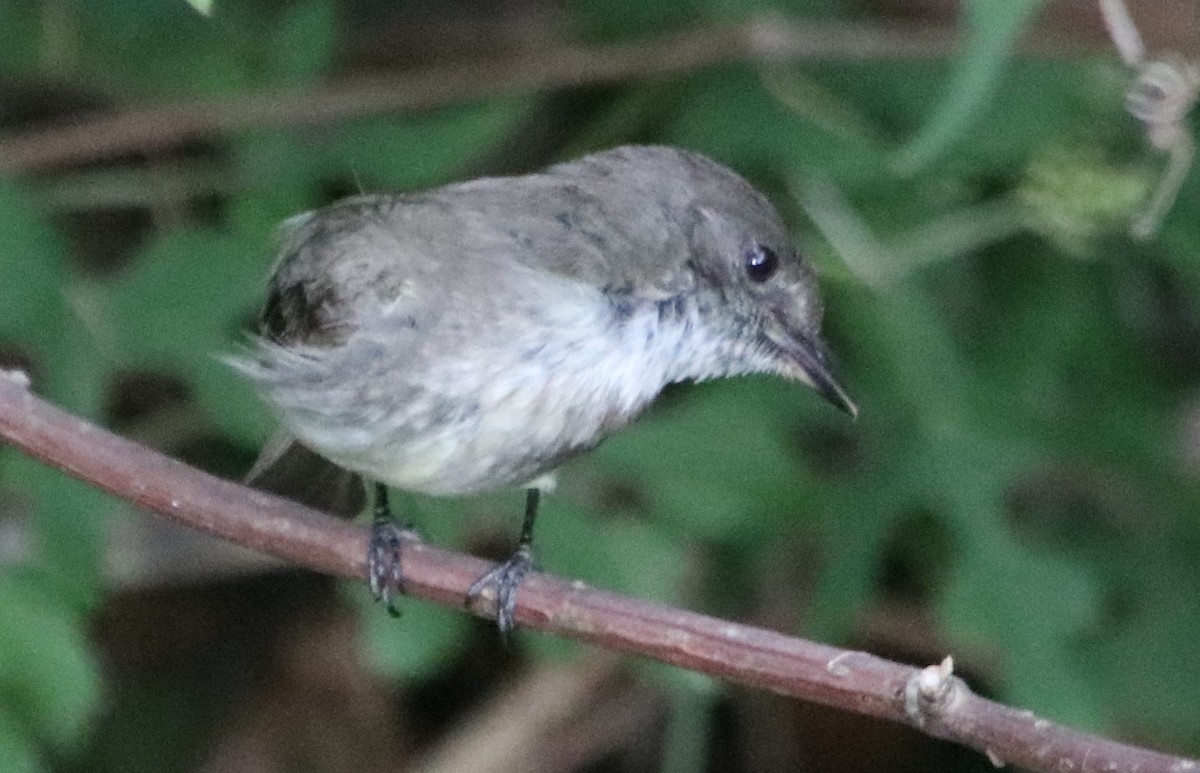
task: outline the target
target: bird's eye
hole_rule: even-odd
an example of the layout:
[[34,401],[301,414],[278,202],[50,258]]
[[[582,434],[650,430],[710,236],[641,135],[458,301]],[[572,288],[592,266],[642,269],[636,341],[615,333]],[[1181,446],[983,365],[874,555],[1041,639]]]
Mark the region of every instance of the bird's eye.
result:
[[777,255],[771,248],[755,243],[744,252],[744,264],[747,276],[754,282],[759,283],[767,281],[778,270],[779,260]]

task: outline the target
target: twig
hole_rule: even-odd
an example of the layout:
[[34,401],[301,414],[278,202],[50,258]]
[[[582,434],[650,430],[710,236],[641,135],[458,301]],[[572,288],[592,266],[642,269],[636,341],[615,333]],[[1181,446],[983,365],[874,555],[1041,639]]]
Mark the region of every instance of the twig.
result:
[[1200,65],[1174,53],[1151,59],[1145,57],[1145,46],[1123,0],[1100,0],[1100,10],[1109,34],[1123,61],[1134,70],[1135,77],[1126,94],[1126,109],[1143,124],[1147,139],[1152,146],[1169,154],[1167,168],[1148,204],[1131,224],[1131,235],[1142,240],[1149,239],[1158,231],[1164,218],[1175,202],[1194,160],[1195,148],[1191,129],[1186,122],[1200,94]]
[[[1072,730],[974,695],[946,666],[922,671],[860,652],[839,649],[765,630],[616,595],[542,574],[531,574],[522,586],[516,617],[519,624],[584,641],[615,651],[633,653],[723,679],[866,715],[914,725],[933,736],[956,741],[984,752],[991,758],[1039,771],[1177,773],[1200,770],[1200,763],[1122,744]],[[26,453],[161,516],[313,570],[366,581],[367,534],[363,530],[289,502],[198,471],[62,411],[33,395],[21,375],[0,374],[0,436]],[[412,596],[461,609],[468,586],[488,567],[483,561],[418,543],[408,545],[404,553],[405,588]]]
[[1099,4],[1103,21],[1114,44],[1126,65],[1135,68],[1141,64],[1145,55],[1144,44],[1123,0],[1100,0]]
[[[310,91],[273,91],[221,99],[204,99],[150,107],[139,107],[74,123],[0,138],[0,171],[19,172],[168,148],[187,141],[263,127],[327,125],[350,118],[397,111],[426,109],[495,96],[528,93],[564,87],[610,83],[691,72],[722,63],[933,58],[949,54],[957,43],[957,31],[947,28],[919,28],[871,25],[795,23],[778,17],[761,17],[739,25],[723,24],[700,27],[666,37],[602,46],[565,45],[502,61],[465,62],[423,70],[344,80],[319,86]],[[1060,53],[1072,47],[1060,40],[1030,40],[1031,49]]]

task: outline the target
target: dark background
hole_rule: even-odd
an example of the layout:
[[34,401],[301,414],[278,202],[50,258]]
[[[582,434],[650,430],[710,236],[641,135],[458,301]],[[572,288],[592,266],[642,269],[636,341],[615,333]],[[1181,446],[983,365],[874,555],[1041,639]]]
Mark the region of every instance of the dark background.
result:
[[[269,414],[214,354],[235,350],[252,324],[281,219],[360,190],[410,189],[481,174],[519,172],[625,141],[674,143],[715,156],[769,192],[820,269],[827,302],[826,331],[862,416],[853,424],[800,387],[762,378],[673,388],[640,423],[564,470],[539,523],[539,557],[548,572],[925,666],[952,652],[959,670],[981,692],[1065,723],[1178,753],[1200,754],[1200,342],[1199,175],[1190,177],[1158,235],[1139,243],[1127,231],[1165,168],[1122,103],[1131,75],[1107,39],[1094,2],[1016,0],[517,0],[217,2],[207,18],[181,0],[0,0],[0,283],[0,362],[27,369],[39,394],[141,441],[230,478],[244,474],[272,426]],[[0,769],[87,771],[559,771],[988,770],[987,760],[915,733],[521,632],[506,650],[486,623],[407,599],[399,623],[370,606],[366,590],[286,568],[166,525],[7,450],[0,454]],[[432,542],[502,556],[517,532],[522,495],[512,490],[474,501],[397,498]],[[228,129],[189,131],[182,140],[119,149],[35,158],[29,144],[76,120],[133,112],[123,132],[178,128],[150,107],[181,103]],[[425,81],[422,109],[381,111],[369,105],[318,121],[347,81],[481,64],[489,77],[464,101],[449,77]],[[1193,1],[1133,2],[1149,50],[1194,54],[1199,21]],[[722,54],[716,31],[754,21],[787,41],[824,40],[820,56],[768,56],[765,46]],[[566,51],[630,44],[620,79],[600,81]],[[656,41],[675,33],[708,42],[679,67]],[[277,113],[286,95],[302,95],[300,116]],[[549,61],[556,87],[527,85]],[[842,35],[860,25],[876,32],[866,45]]]

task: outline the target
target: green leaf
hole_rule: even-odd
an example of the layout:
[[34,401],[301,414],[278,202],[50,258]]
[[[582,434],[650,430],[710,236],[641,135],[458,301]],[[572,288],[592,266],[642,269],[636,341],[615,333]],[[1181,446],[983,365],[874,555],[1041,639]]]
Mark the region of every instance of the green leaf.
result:
[[40,63],[39,59],[43,47],[42,8],[39,4],[25,2],[21,0],[0,0],[0,29],[4,30],[4,45],[0,46],[0,71],[11,77],[14,73],[34,71]]
[[664,745],[661,771],[665,773],[684,773],[705,769],[710,757],[709,746],[713,738],[711,729],[714,725],[719,695],[713,690],[693,690],[677,689],[672,692],[672,707]]
[[94,712],[98,708],[100,678],[90,653],[82,621],[30,574],[0,573],[0,606],[5,618],[0,628],[0,702],[6,714],[14,718],[40,741],[58,749],[66,749],[79,742]]
[[[826,92],[829,102],[810,109],[820,114],[820,123],[813,120],[812,112],[799,113],[788,107],[782,99],[795,84],[780,80],[780,75],[763,76],[748,67],[724,67],[688,79],[678,99],[679,107],[662,131],[662,140],[709,154],[748,175],[758,173],[779,175],[780,170],[824,169],[840,180],[878,180],[887,147],[858,131],[845,129],[846,115],[856,112],[852,106],[840,104],[833,92]],[[747,122],[746,116],[755,116],[755,120]]]
[[236,340],[241,321],[250,316],[259,303],[268,257],[260,253],[258,245],[213,231],[197,230],[164,234],[140,252],[133,266],[112,288],[110,303],[115,312],[119,339],[126,355],[138,361],[177,365],[189,373],[195,371],[214,354],[227,349]]
[[225,96],[280,83],[300,83],[326,68],[330,59],[332,24],[327,22],[330,12],[319,0],[305,0],[301,3],[225,3],[218,13],[203,15],[185,3],[156,0],[126,0],[120,3],[82,4],[77,7],[77,39],[71,42],[79,49],[80,71],[103,74],[104,82],[118,84],[134,92],[178,99],[187,95]]
[[248,381],[238,376],[223,362],[214,356],[202,361],[192,373],[196,397],[209,419],[230,438],[246,447],[252,448],[260,446],[279,426],[276,418],[258,396]]
[[758,378],[711,384],[688,390],[678,404],[656,411],[594,453],[598,468],[645,491],[649,512],[690,537],[747,543],[776,531],[783,523],[813,515],[815,483],[802,465],[792,433],[798,429],[803,411],[817,400],[805,388],[776,379]]
[[656,80],[632,85],[603,101],[592,113],[587,123],[580,126],[559,154],[564,159],[573,158],[600,151],[636,140],[653,124],[659,121],[675,108],[675,103],[680,91],[676,83]]
[[911,284],[897,287],[885,295],[872,294],[857,286],[838,296],[841,308],[855,319],[854,349],[841,352],[849,365],[860,364],[875,388],[881,408],[896,416],[912,416],[929,425],[952,426],[965,424],[971,390],[979,385],[969,364],[956,346],[945,320],[941,318],[932,299],[919,288]]
[[528,118],[537,102],[529,97],[511,97],[478,104],[441,109],[418,115],[365,119],[350,124],[339,130],[339,138],[330,153],[346,175],[358,180],[365,189],[393,188],[406,189],[425,187],[446,182],[507,138]]
[[456,656],[462,649],[471,618],[460,611],[424,603],[411,599],[401,599],[398,603],[402,617],[397,620],[386,613],[359,582],[347,587],[361,608],[362,620],[364,624],[364,642],[369,660],[381,673],[413,680],[427,677]]
[[949,144],[961,137],[986,109],[987,101],[995,91],[1022,32],[1042,4],[1042,0],[968,0],[964,6],[967,41],[956,67],[946,95],[918,133],[894,156],[893,165],[902,174],[911,175],[920,170],[942,153]]
[[219,425],[235,437],[248,442],[260,441],[269,431],[272,419],[247,386],[217,356],[232,353],[245,341],[244,336],[262,300],[263,282],[270,259],[258,242],[209,230],[195,230],[164,234],[140,251],[132,268],[111,288],[108,305],[113,311],[116,335],[124,363],[171,369],[192,381],[199,401]]
[[287,6],[271,34],[267,49],[272,59],[270,73],[273,80],[287,84],[302,84],[325,72],[332,63],[336,38],[336,16],[334,3],[329,0],[300,0]]
[[641,598],[671,603],[680,597],[682,573],[686,568],[682,542],[659,526],[631,517],[600,513],[557,496],[543,498],[542,514],[539,518],[536,542],[539,562],[546,571],[585,582],[600,588]]
[[33,203],[27,192],[0,179],[0,242],[10,246],[0,254],[0,275],[6,279],[0,283],[0,345],[20,347],[33,358],[34,389],[66,407],[89,416],[97,416],[103,381],[103,343],[95,338],[102,333],[93,323],[102,324],[102,320],[87,317],[95,311],[80,282],[72,278],[68,263],[68,251],[61,233]]
[[235,199],[233,215],[239,231],[249,234],[271,233],[281,220],[318,205],[330,182],[353,186],[355,192],[420,188],[448,182],[508,138],[529,115],[535,103],[531,98],[521,97],[442,109],[419,114],[360,119],[325,133],[257,131],[238,139],[239,166],[250,186]]
[[1095,581],[1075,565],[1056,555],[1035,553],[1014,542],[1002,529],[1002,513],[975,511],[969,532],[962,536],[963,552],[949,577],[940,610],[952,633],[989,650],[994,649],[1004,654],[1006,695],[1019,705],[1069,723],[1096,728],[1102,723],[1099,696],[1095,686],[1088,684],[1076,662],[1073,646],[1075,639],[1097,619],[1099,597]]
[[211,16],[215,9],[215,0],[185,0],[190,6],[200,14],[204,16]]
[[0,242],[7,246],[0,253],[0,275],[5,278],[0,284],[0,338],[31,343],[36,347],[52,347],[57,341],[64,315],[62,288],[67,284],[67,249],[61,235],[35,206],[27,193],[10,182],[0,180]]
[[[138,93],[168,95],[176,99],[184,95],[208,94],[213,95],[244,90],[254,82],[254,63],[249,42],[259,43],[259,32],[248,16],[245,4],[228,4],[219,15],[203,16],[185,3],[154,0],[127,0],[116,4],[82,4],[78,6],[79,39],[81,66],[88,71],[104,73],[108,79]],[[169,45],[164,45],[164,30],[169,30]]]
[[1081,256],[1089,255],[1092,242],[1102,235],[1124,230],[1144,204],[1151,192],[1151,183],[1144,176],[1117,169],[1099,155],[1099,149],[1091,145],[1071,150],[1056,148],[1047,149],[1028,166],[1017,195],[1027,211],[1029,223],[1066,253]]
[[863,486],[858,481],[845,487],[821,512],[820,551],[821,561],[812,603],[807,605],[803,629],[805,636],[831,642],[844,641],[852,632],[859,611],[874,597],[880,573],[881,547],[895,526],[905,514],[895,504],[904,501],[905,492],[893,486],[886,470],[876,470],[870,479],[871,486]]
[[[226,224],[228,231],[240,240],[258,245],[254,254],[274,256],[278,251],[282,237],[282,224],[292,217],[319,207],[324,201],[322,186],[330,179],[336,179],[348,171],[331,157],[327,143],[312,135],[281,130],[262,130],[246,133],[235,140],[234,147],[238,168],[246,184],[233,197],[226,208]],[[259,285],[265,288],[265,279],[270,263],[265,259],[262,264],[263,280]]]
[[0,700],[0,769],[14,773],[36,773],[47,770],[47,766],[40,760],[36,744],[18,719],[12,715],[10,707]]
[[[1200,634],[1200,608],[1196,603],[1196,588],[1200,587],[1200,571],[1195,560],[1195,535],[1173,534],[1120,534],[1096,560],[1097,567],[1108,575],[1110,616],[1095,628],[1081,656],[1091,676],[1104,688],[1112,712],[1120,724],[1154,726],[1183,739],[1200,737],[1200,717],[1194,709],[1196,695],[1200,694],[1200,669],[1195,665],[1195,642]],[[1110,560],[1114,552],[1123,558],[1119,563]]]
[[118,506],[118,500],[99,490],[29,457],[14,454],[4,465],[5,486],[29,499],[33,504],[37,542],[37,554],[41,563],[53,577],[53,583],[63,598],[81,612],[95,607],[102,593],[107,530],[110,517]]

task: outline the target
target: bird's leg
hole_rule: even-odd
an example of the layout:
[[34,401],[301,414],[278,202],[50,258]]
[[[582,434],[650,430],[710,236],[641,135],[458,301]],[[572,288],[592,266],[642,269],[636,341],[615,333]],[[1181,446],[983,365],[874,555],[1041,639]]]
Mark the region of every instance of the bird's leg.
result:
[[525,512],[517,550],[508,560],[492,569],[474,582],[468,591],[466,600],[469,605],[488,588],[494,589],[496,597],[496,623],[501,635],[506,637],[514,628],[514,612],[520,584],[533,565],[532,536],[540,498],[540,488],[529,488],[527,492]]
[[374,514],[368,547],[368,563],[370,587],[376,600],[385,604],[388,613],[395,617],[400,615],[394,601],[394,594],[403,592],[403,582],[401,562],[401,551],[403,539],[419,539],[410,523],[397,521],[390,510],[387,486],[381,483],[375,483]]

